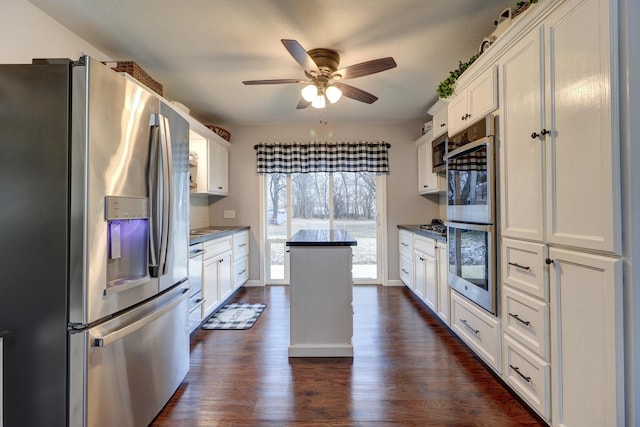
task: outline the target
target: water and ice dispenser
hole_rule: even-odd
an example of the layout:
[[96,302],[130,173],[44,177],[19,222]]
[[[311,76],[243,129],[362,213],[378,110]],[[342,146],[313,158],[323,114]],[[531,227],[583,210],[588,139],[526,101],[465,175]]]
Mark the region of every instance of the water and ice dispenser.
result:
[[148,263],[149,239],[149,199],[140,197],[126,197],[106,196],[105,201],[105,218],[107,222],[108,245],[107,276],[105,295],[126,290],[149,281],[150,280]]

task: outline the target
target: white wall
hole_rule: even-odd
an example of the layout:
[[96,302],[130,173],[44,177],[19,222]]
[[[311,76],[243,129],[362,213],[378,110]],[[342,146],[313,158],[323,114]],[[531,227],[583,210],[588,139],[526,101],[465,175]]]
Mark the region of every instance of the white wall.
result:
[[[438,196],[423,197],[417,194],[417,155],[415,141],[419,137],[422,124],[417,122],[388,124],[362,123],[317,125],[310,127],[301,125],[279,126],[250,126],[244,127],[222,126],[231,132],[231,142],[229,172],[229,196],[222,198],[209,198],[209,225],[249,225],[251,229],[251,251],[256,255],[260,238],[259,191],[259,180],[255,170],[256,165],[254,145],[260,142],[306,142],[314,140],[335,142],[339,141],[382,140],[391,144],[390,153],[390,173],[387,178],[388,277],[399,281],[398,254],[398,224],[420,224],[440,215]],[[260,280],[259,257],[251,255],[250,280]],[[223,219],[223,210],[236,210],[236,219]]]
[[85,41],[51,18],[26,0],[0,0],[0,59],[0,63],[31,63],[33,58],[63,58],[76,59],[85,54],[104,61],[108,61],[112,59]]

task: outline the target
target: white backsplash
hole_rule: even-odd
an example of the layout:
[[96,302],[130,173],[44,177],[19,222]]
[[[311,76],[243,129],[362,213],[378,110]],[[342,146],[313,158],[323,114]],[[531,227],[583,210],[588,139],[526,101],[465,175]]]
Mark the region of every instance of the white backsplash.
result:
[[205,227],[209,226],[209,210],[208,197],[200,195],[190,195],[190,229]]

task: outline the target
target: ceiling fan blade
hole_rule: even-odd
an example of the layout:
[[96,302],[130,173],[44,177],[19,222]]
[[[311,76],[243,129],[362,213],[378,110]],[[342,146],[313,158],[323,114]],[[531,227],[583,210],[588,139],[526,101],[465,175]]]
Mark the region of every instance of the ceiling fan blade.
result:
[[296,107],[298,109],[304,109],[308,108],[311,104],[312,103],[307,101],[303,98],[301,98],[298,103]]
[[320,72],[315,62],[307,52],[296,40],[286,39],[281,39],[282,43],[295,60],[302,66],[306,73],[311,74],[313,73],[318,74]]
[[242,83],[246,85],[254,85],[275,84],[279,84],[302,83],[307,83],[308,81],[307,80],[295,79],[272,79],[270,80],[255,80],[243,81]]
[[342,95],[353,99],[362,102],[366,103],[371,104],[379,99],[370,93],[352,86],[337,82],[332,85],[338,88],[342,91]]
[[384,71],[396,67],[397,65],[392,57],[387,57],[364,62],[346,67],[336,71],[333,75],[340,75],[342,80],[347,79],[351,79],[368,75]]

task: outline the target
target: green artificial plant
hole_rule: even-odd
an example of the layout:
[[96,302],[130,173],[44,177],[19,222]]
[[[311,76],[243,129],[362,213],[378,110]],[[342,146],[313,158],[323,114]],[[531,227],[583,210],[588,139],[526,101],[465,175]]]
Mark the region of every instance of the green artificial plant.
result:
[[474,55],[466,62],[459,61],[458,68],[455,69],[449,72],[449,76],[445,79],[438,85],[437,91],[439,98],[446,99],[453,95],[455,89],[455,85],[459,77],[471,64],[477,60],[481,53],[478,53]]

